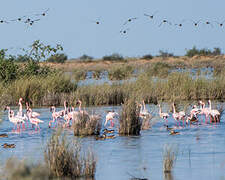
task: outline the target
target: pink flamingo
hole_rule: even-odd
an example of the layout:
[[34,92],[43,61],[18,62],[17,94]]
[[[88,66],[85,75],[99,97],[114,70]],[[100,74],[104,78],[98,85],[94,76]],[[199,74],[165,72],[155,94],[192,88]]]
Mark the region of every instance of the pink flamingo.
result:
[[159,114],[160,118],[163,118],[166,122],[166,124],[168,124],[168,120],[166,119],[170,116],[169,115],[168,113],[162,113],[162,109],[159,103],[158,107],[159,105]]
[[218,110],[214,109],[212,109],[211,104],[211,100],[208,101],[209,105],[210,112],[209,113],[211,119],[213,117],[215,124],[218,120],[219,123],[220,119],[220,112]]
[[108,111],[107,116],[106,114],[106,119],[104,125],[105,126],[106,126],[108,121],[110,121],[111,128],[112,127],[114,127],[114,122],[116,117],[120,115],[119,114],[113,110],[114,111]]
[[17,126],[16,130],[20,131],[20,124],[24,124],[24,120],[18,117],[14,116],[14,111],[11,110],[9,106],[8,106],[4,109],[7,110],[8,110],[8,117],[10,122],[14,124],[14,127]]
[[179,125],[180,127],[179,114],[178,112],[177,114],[174,103],[172,104],[173,110],[173,114],[172,115],[174,119],[175,120],[177,121],[175,122],[179,122]]
[[205,122],[207,125],[208,116],[209,118],[210,108],[206,108],[205,105],[205,103],[201,101],[199,101],[200,107],[201,107],[200,110],[201,110],[200,114],[204,114],[205,116]]
[[[40,130],[39,122],[40,123],[41,123],[45,122],[37,118],[37,116],[35,116],[35,113],[33,113],[31,108],[29,108],[27,112],[28,117],[32,125],[34,125],[39,128],[39,132]],[[37,130],[36,127],[35,130]]]
[[[26,115],[27,114],[23,114],[22,102],[23,100],[24,99],[20,98],[18,103],[19,105],[19,109],[15,117],[17,117],[23,119],[25,122],[26,120],[27,126],[28,128],[28,119]],[[23,126],[23,129],[25,129],[25,124],[21,125]]]
[[143,117],[150,116],[151,115],[147,109],[146,110],[146,106],[144,100],[142,101],[143,105],[141,104],[140,103],[141,108],[140,111],[140,116]]

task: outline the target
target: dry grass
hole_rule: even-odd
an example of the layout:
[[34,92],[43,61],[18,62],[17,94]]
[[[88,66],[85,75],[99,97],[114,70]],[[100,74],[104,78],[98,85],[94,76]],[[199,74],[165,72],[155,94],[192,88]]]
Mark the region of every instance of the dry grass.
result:
[[74,143],[69,142],[65,135],[61,135],[61,133],[57,132],[51,138],[47,146],[45,153],[45,161],[49,170],[50,174],[50,177],[63,177],[72,178],[74,179],[80,177],[94,177],[96,168],[96,159],[93,153],[94,152],[89,151],[86,155],[85,153],[82,154],[83,149],[82,148],[78,142],[74,142]]
[[173,169],[174,168],[178,153],[178,147],[176,146],[171,145],[167,145],[164,147],[163,154],[163,172],[166,173],[171,173]]
[[140,112],[140,108],[139,107],[136,103],[136,100],[134,99],[127,99],[122,106],[122,115],[121,115],[119,120],[120,124],[119,129],[119,134],[122,135],[140,135],[141,126],[141,122],[139,116]]
[[1,178],[9,180],[48,180],[49,178],[49,172],[44,165],[38,164],[39,165],[34,165],[25,161],[19,161],[19,160],[15,158],[12,158],[8,159],[5,165],[3,174],[1,174]]
[[101,117],[98,115],[89,115],[89,114],[85,112],[81,112],[77,113],[77,112],[73,114],[74,124],[73,122],[74,135],[77,136],[84,136],[99,135],[100,133],[102,121]]

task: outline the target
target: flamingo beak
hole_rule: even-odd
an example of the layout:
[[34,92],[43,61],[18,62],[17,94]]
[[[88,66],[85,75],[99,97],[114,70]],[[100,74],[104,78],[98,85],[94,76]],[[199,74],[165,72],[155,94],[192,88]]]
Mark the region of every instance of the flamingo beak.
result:
[[5,107],[4,110],[5,112],[7,109],[7,107]]

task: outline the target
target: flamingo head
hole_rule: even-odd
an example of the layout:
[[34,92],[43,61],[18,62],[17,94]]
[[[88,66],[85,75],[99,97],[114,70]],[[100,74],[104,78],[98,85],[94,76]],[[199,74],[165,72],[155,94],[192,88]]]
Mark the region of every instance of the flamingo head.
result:
[[19,102],[22,102],[24,100],[21,98],[19,98]]
[[193,105],[193,109],[197,108],[197,106],[195,105]]
[[53,105],[51,108],[50,106],[50,112],[53,112],[55,108]]

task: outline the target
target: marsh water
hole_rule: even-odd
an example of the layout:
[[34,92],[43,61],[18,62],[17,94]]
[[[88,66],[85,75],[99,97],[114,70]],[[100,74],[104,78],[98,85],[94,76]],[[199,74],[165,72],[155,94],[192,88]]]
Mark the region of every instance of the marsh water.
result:
[[[153,114],[153,125],[151,129],[142,131],[140,136],[132,136],[128,137],[116,135],[116,139],[109,139],[102,141],[96,141],[94,137],[81,138],[79,139],[83,145],[92,147],[97,156],[97,169],[95,179],[98,180],[112,179],[113,180],[117,179],[122,180],[131,179],[132,177],[152,179],[168,179],[172,180],[199,179],[209,180],[214,179],[225,179],[225,116],[223,113],[220,123],[215,125],[202,123],[193,126],[177,127],[171,116],[169,119],[169,126],[178,128],[175,130],[181,133],[179,135],[171,136],[164,126],[164,121],[159,118],[158,113],[158,107],[149,103],[147,107]],[[48,108],[39,108],[32,111],[39,112],[44,123],[40,125],[41,131],[32,130],[31,125],[26,130],[19,133],[12,132],[13,125],[8,121],[7,112],[2,112],[1,115],[0,133],[6,133],[10,136],[7,138],[0,138],[0,144],[8,143],[12,143],[16,144],[16,148],[12,149],[5,149],[0,146],[0,154],[1,168],[6,160],[11,157],[16,157],[19,159],[25,159],[33,163],[37,163],[43,161],[43,154],[46,143],[56,129],[54,128],[48,129],[48,123],[51,118],[51,114]],[[163,172],[163,150],[166,145],[171,145],[178,150],[178,154],[174,170],[171,176],[164,177]],[[119,112],[122,108],[119,106],[101,107],[87,108],[90,112],[93,111],[102,115],[104,121],[106,110],[113,109]],[[65,130],[71,140],[75,138],[71,130]],[[170,107],[166,104],[163,104],[163,111],[168,112]]]

